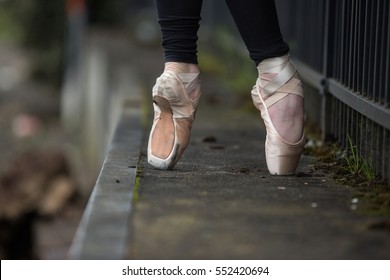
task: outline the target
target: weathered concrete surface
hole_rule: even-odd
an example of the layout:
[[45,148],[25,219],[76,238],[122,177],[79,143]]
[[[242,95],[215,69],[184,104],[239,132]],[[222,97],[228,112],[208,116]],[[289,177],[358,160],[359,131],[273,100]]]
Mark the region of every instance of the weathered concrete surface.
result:
[[[145,137],[140,164],[142,174],[139,192],[140,198],[134,207],[132,218],[128,257],[132,259],[386,259],[390,258],[390,236],[387,232],[370,230],[369,226],[381,218],[365,216],[356,212],[352,194],[346,187],[338,185],[323,173],[313,168],[315,161],[312,157],[303,156],[297,176],[271,176],[266,169],[264,150],[264,130],[258,116],[236,110],[229,101],[220,94],[218,105],[210,106],[206,93],[198,111],[191,142],[183,157],[174,170],[166,171],[157,170],[147,164],[145,153],[148,134]],[[202,89],[214,88],[215,84],[207,82]]]

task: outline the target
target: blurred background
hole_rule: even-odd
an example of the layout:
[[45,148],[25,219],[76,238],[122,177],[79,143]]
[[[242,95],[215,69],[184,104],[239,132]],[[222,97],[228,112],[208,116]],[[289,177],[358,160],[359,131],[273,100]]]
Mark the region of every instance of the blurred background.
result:
[[[91,158],[86,158],[86,147],[89,140],[82,131],[91,126],[98,127],[102,125],[98,123],[86,123],[83,92],[87,89],[83,80],[90,69],[85,70],[91,48],[87,47],[91,30],[113,30],[125,41],[136,35],[142,41],[157,40],[157,34],[141,30],[150,28],[151,20],[154,15],[151,9],[152,1],[110,0],[58,0],[54,1],[40,0],[0,0],[0,7],[0,255],[1,259],[61,259],[65,257],[82,212],[104,157],[104,147],[92,145]],[[133,24],[141,25],[139,30],[132,31]],[[110,40],[105,31],[104,40]]]

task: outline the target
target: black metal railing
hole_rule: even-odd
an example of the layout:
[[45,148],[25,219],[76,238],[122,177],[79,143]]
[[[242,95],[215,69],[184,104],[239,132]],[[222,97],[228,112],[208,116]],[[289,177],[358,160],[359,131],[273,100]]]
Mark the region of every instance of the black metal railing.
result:
[[[344,147],[348,147],[348,139],[351,138],[361,155],[371,163],[376,172],[389,182],[390,178],[390,43],[390,4],[388,0],[320,0],[316,1],[306,0],[276,0],[279,12],[281,27],[286,40],[290,43],[292,55],[296,58],[302,77],[311,88],[308,93],[320,93],[315,97],[308,97],[308,107],[318,107],[321,111],[320,117],[317,110],[308,110],[308,118],[314,120],[320,119],[324,138],[331,136],[339,141]],[[318,105],[318,96],[321,100],[321,106]]]

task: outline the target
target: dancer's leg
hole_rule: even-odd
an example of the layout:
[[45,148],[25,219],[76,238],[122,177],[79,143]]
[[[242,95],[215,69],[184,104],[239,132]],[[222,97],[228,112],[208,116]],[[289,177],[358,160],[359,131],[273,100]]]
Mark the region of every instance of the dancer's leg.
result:
[[274,0],[225,0],[233,17],[239,31],[247,47],[253,61],[258,65],[263,59],[282,56],[289,51],[288,45],[283,40],[279,25],[276,8]]
[[201,18],[200,13],[203,0],[155,0],[158,16],[158,20],[160,25],[162,36],[162,44],[164,51],[164,58],[165,62],[177,62],[197,64],[197,34],[199,27],[199,22]]
[[259,109],[266,124],[267,130],[266,152],[268,167],[272,174],[288,174],[294,172],[303,148],[304,108],[302,84],[288,53],[288,46],[283,40],[279,25],[276,8],[274,0],[260,0],[256,1],[250,0],[225,0],[228,6],[252,59],[258,67],[259,77],[252,93],[254,104]]
[[165,64],[164,73],[158,78],[154,87],[153,86],[154,120],[149,139],[148,150],[148,162],[157,168],[162,169],[172,169],[181,156],[189,142],[190,138],[191,129],[200,95],[200,86],[199,71],[197,63],[197,32],[199,28],[200,15],[202,0],[155,0],[162,34],[162,44],[164,51],[164,58]]

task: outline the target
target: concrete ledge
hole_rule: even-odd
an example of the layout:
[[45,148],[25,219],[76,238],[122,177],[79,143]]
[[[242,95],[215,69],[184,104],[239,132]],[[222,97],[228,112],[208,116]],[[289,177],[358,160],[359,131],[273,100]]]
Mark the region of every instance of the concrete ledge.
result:
[[128,226],[129,218],[132,208],[133,191],[135,183],[140,152],[142,133],[139,108],[124,108],[99,176],[94,187],[73,242],[69,252],[69,259],[123,259],[126,252],[126,246],[128,235]]

